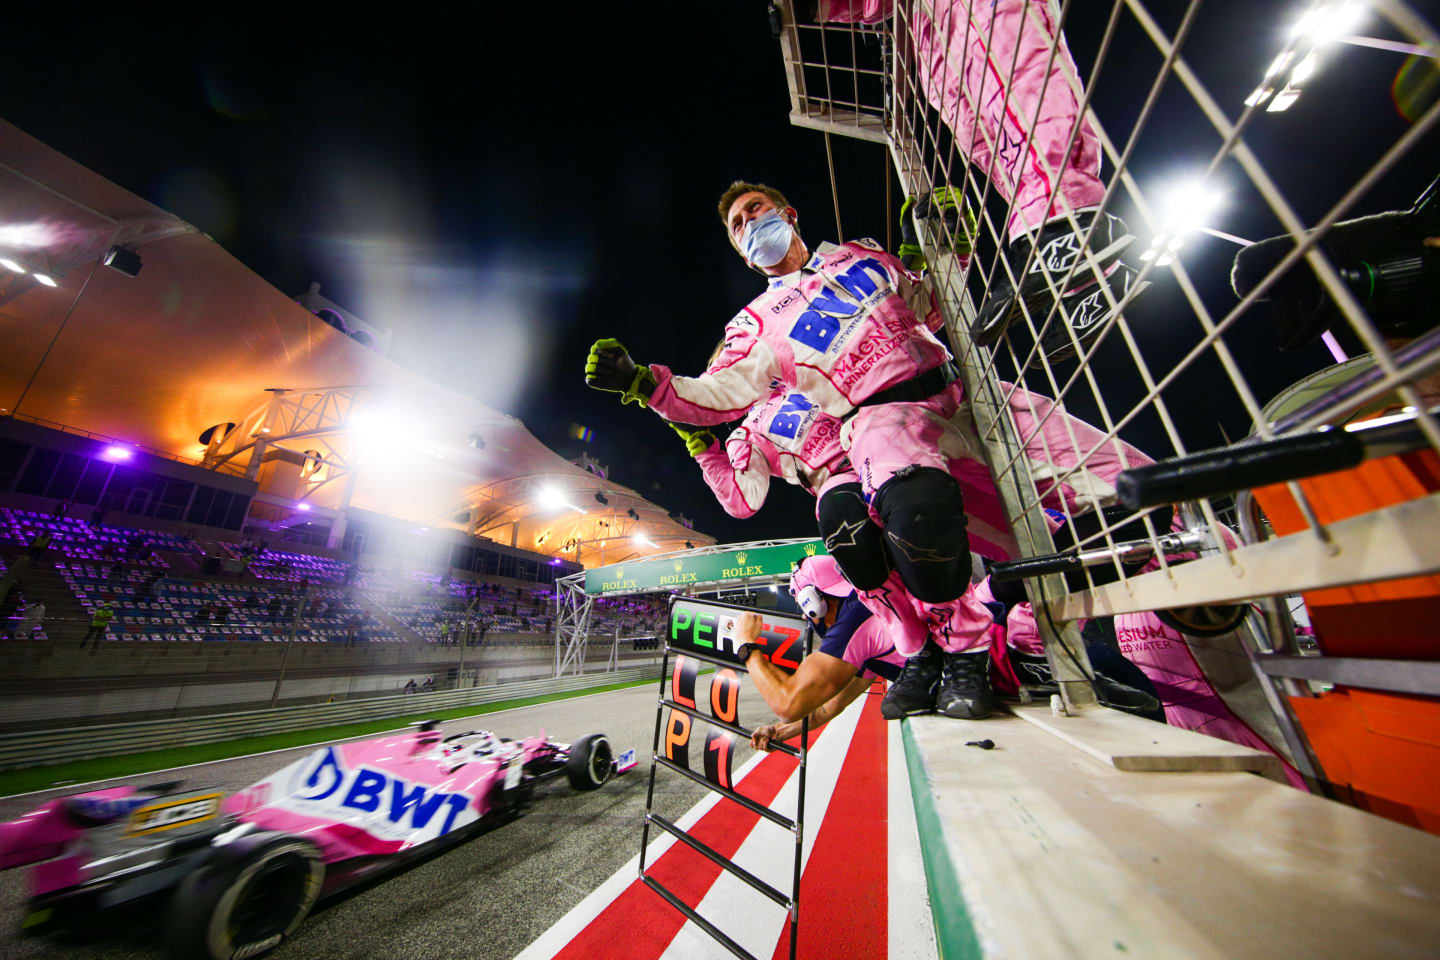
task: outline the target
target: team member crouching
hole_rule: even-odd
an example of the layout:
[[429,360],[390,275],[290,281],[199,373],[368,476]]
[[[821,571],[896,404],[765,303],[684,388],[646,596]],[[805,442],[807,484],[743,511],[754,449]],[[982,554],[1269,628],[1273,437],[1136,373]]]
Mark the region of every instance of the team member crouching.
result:
[[[992,685],[1002,695],[1048,696],[1059,692],[1047,659],[1031,604],[1026,602],[1007,605],[993,598],[988,577],[976,585],[976,596],[995,612],[996,632],[992,636]],[[1097,698],[1105,705],[1164,723],[1166,715],[1155,687],[1142,669],[1102,642],[1086,639],[1085,647],[1094,677],[1094,687]]]
[[[782,723],[755,729],[751,743],[756,749],[768,750],[770,741],[784,741],[798,734],[802,719],[808,715],[812,729],[830,720],[871,687],[876,678],[897,679],[905,660],[887,636],[882,620],[871,615],[833,569],[835,564],[827,557],[808,558],[803,566],[829,561],[823,572],[826,589],[838,592],[822,594],[811,579],[804,579],[802,610],[822,635],[821,648],[805,657],[793,675],[777,669],[766,657],[747,655],[746,667],[764,699]],[[754,643],[760,635],[761,617],[748,612],[737,619],[737,643]],[[845,594],[838,593],[839,585],[846,587]]]
[[[986,677],[988,654],[983,635],[990,622],[988,610],[967,591],[950,603],[935,603],[916,600],[890,562],[890,554],[840,442],[842,423],[798,393],[777,387],[765,401],[754,406],[722,446],[708,429],[674,424],[718,500],[731,516],[751,517],[764,502],[772,475],[817,493],[817,520],[830,557],[809,559],[807,565],[822,561],[835,571],[831,579],[844,587],[845,597],[858,585],[857,597],[876,618],[901,656],[911,658],[884,708],[897,716],[936,709],[938,685],[941,711],[951,716],[980,719],[992,709]],[[947,416],[919,413],[917,405],[890,405],[892,428],[943,452],[952,471],[961,473],[974,464],[975,448],[950,421],[954,413],[953,399]]]
[[[869,632],[861,639],[861,628],[868,623],[880,624],[880,642],[894,645],[902,658],[903,668],[894,676],[880,708],[886,720],[935,711],[961,719],[983,719],[996,708],[989,680],[991,613],[970,588],[956,605],[916,605],[932,617],[934,639],[915,651],[904,651],[894,637],[885,635],[880,617],[867,620],[869,611],[852,597],[855,591],[832,556],[815,556],[804,560],[791,578],[790,589],[802,611],[823,633],[821,650],[858,664],[872,655]],[[834,613],[834,624],[827,624],[825,617]]]

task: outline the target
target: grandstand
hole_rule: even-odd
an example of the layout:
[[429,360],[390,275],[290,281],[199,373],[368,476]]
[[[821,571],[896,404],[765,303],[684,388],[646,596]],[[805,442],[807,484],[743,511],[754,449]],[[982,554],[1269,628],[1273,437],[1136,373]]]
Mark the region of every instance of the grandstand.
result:
[[[92,697],[72,720],[154,716],[171,688],[224,672],[231,688],[200,699],[213,708],[393,692],[416,673],[438,673],[439,687],[550,674],[557,614],[554,580],[591,565],[715,542],[590,464],[573,464],[544,446],[515,418],[434,384],[384,356],[390,333],[357,320],[311,290],[296,302],[275,290],[194,228],[0,123],[0,203],[9,219],[68,226],[52,245],[26,253],[27,272],[0,275],[0,312],[10,335],[1,386],[0,433],[0,633],[28,666],[6,682],[11,704],[0,725],[21,723],[36,700],[124,683],[155,695],[102,705]],[[607,599],[596,608],[591,628],[598,637],[651,635],[661,610],[654,603]],[[302,645],[330,650],[303,692],[279,681],[295,660],[238,650]],[[144,273],[133,277],[98,268],[99,256],[116,243],[139,253]],[[153,655],[195,644],[184,664]],[[37,273],[59,280],[54,288],[36,281]]]

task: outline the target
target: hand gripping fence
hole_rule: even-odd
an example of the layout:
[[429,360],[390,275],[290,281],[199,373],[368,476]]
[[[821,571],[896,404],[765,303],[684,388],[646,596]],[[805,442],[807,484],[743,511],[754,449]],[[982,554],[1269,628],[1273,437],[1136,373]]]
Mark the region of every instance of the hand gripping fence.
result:
[[[735,790],[731,777],[735,744],[748,742],[753,731],[739,724],[740,673],[748,672],[735,654],[734,621],[740,612],[760,612],[764,619],[760,641],[766,645],[765,655],[781,669],[794,669],[810,650],[814,631],[804,619],[721,602],[705,602],[673,597],[664,652],[640,857],[640,879],[676,910],[737,957],[754,960],[754,955],[647,872],[646,852],[652,824],[789,912],[789,958],[796,957],[799,919],[799,896],[804,835],[805,781],[809,736],[808,717],[802,721],[799,749],[786,743],[772,743],[772,749],[798,759],[796,814],[793,819]],[[794,855],[791,888],[787,895],[653,810],[656,773],[662,768],[701,785],[794,835]],[[689,751],[695,721],[702,721],[710,728],[704,743],[704,775],[689,768]],[[694,682],[702,663],[715,668],[707,712],[698,708]]]

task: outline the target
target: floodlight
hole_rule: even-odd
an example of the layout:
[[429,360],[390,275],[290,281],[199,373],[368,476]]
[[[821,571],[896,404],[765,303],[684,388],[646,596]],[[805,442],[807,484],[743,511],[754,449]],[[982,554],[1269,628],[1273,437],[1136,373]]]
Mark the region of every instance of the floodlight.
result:
[[639,521],[640,518],[637,512],[633,508],[627,509],[627,513],[632,520]]
[[113,444],[105,448],[102,454],[103,458],[113,461],[126,461],[130,460],[133,454],[132,450],[125,446],[117,444]]
[[1299,88],[1287,87],[1275,96],[1267,108],[1267,112],[1279,112],[1285,110],[1297,100],[1300,92]]
[[594,496],[597,502],[603,505],[608,505],[608,500],[603,493],[597,492]]
[[1166,193],[1162,206],[1162,225],[1148,249],[1141,254],[1141,260],[1155,260],[1158,267],[1168,265],[1182,245],[1186,234],[1202,229],[1222,203],[1223,193],[1197,179],[1179,182]]
[[47,247],[55,244],[60,237],[62,231],[43,222],[21,223],[0,224],[0,245],[13,248],[28,249]]
[[1353,0],[1341,0],[1341,2],[1320,4],[1308,10],[1291,30],[1293,37],[1305,37],[1315,44],[1331,42],[1352,31],[1363,17],[1365,12],[1365,4]]
[[687,540],[683,543],[686,549],[694,549],[694,545],[692,541]]
[[8,258],[0,258],[0,265],[13,272],[23,274],[27,272],[20,264],[13,260]]
[[137,252],[118,245],[113,245],[102,258],[103,264],[132,279],[137,276],[142,266],[142,261]]
[[472,433],[467,440],[468,447],[478,450],[483,450],[486,446],[486,442],[480,434],[476,433]]
[[57,282],[47,274],[36,271],[33,275],[37,282],[43,285],[54,288],[58,286]]
[[571,506],[566,499],[564,492],[555,486],[547,486],[541,488],[537,493],[536,501],[542,510],[557,510],[563,508],[567,508]]
[[638,533],[632,536],[632,543],[637,546],[642,546],[655,547],[654,543],[641,533]]
[[311,510],[311,505],[308,503],[302,503],[297,504],[296,508],[301,511],[307,511]]

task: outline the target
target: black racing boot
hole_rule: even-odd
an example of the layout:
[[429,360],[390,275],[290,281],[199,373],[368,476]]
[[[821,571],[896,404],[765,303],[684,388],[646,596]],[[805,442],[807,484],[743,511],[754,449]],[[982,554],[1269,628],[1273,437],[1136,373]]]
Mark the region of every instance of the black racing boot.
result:
[[1152,715],[1161,710],[1161,703],[1157,698],[1146,692],[1097,673],[1094,688],[1097,698],[1101,704],[1115,709],[1143,716]]
[[1049,696],[1061,692],[1053,677],[1047,657],[1043,654],[1037,655],[1024,654],[1011,648],[1008,652],[1012,666],[1021,685],[1031,696]]
[[[1105,706],[1139,715],[1151,715],[1160,709],[1160,702],[1152,695],[1096,671],[1093,687],[1098,701]],[[1059,688],[1051,673],[1047,658],[1042,655],[1025,655],[1011,649],[1009,654],[1017,675],[1024,689],[1032,696],[1047,696],[1059,693]]]
[[989,650],[962,653],[944,653],[941,658],[941,683],[936,708],[946,716],[963,719],[982,719],[989,716],[997,705],[988,678]]
[[907,659],[898,677],[890,686],[881,703],[881,716],[888,720],[900,719],[908,715],[932,712],[936,706],[936,697],[941,679],[941,650],[928,640],[919,652]]
[[[1118,259],[1134,241],[1121,220],[1107,213],[1096,227],[1089,244],[1103,277],[1098,281],[1080,243],[1095,217],[1094,209],[1075,213],[1078,232],[1072,230],[1068,217],[1055,217],[1040,228],[1037,237],[1030,233],[1011,242],[1005,252],[1008,273],[1002,265],[996,268],[989,293],[972,326],[971,335],[980,345],[994,345],[1021,314],[1022,302],[1038,331],[1055,302],[1055,287],[1059,287],[1061,309],[1052,316],[1041,345],[1050,361],[1059,361],[1074,355],[1076,348],[1066,328],[1067,324],[1083,348],[1090,343],[1113,313],[1110,300],[1117,304],[1137,286],[1138,274]],[[1010,281],[1011,273],[1019,278],[1019,295]],[[1146,280],[1134,291],[1137,298],[1150,283]],[[1040,248],[1032,259],[1029,252],[1037,242]],[[1019,274],[1029,259],[1029,267],[1024,275]]]

